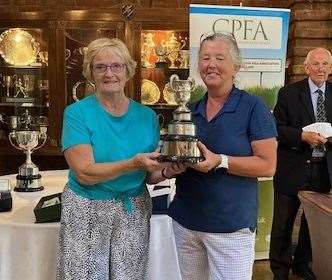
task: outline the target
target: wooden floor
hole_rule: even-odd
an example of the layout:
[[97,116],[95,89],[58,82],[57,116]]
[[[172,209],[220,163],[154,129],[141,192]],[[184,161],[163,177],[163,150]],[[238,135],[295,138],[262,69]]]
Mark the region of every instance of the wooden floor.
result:
[[[253,273],[253,280],[271,280],[273,279],[273,275],[270,269],[268,260],[263,260],[261,261],[255,261]],[[289,279],[292,280],[298,280],[302,278],[300,278],[295,276],[291,274],[290,275]]]

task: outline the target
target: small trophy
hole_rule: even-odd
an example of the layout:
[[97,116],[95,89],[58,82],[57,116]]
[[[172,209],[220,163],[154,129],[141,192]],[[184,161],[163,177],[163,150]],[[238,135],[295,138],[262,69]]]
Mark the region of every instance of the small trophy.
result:
[[142,34],[142,41],[143,39],[142,45],[141,58],[142,66],[146,68],[153,68],[154,65],[152,64],[150,60],[150,56],[153,54],[155,46],[154,38],[154,34],[152,33],[145,33],[147,34]]
[[16,130],[21,123],[20,122],[20,117],[18,116],[12,115],[14,116],[5,117],[5,115],[4,114],[0,114],[0,122],[1,122],[7,125],[10,130]]
[[180,50],[180,53],[181,63],[179,67],[180,68],[184,69],[188,69],[189,67],[189,50]]
[[169,54],[169,53],[167,49],[164,45],[161,44],[155,48],[155,52],[158,57],[156,62],[155,65],[156,68],[166,68],[167,66],[166,58]]
[[12,76],[8,75],[2,75],[0,74],[1,79],[0,80],[0,84],[4,87],[6,88],[6,97],[10,97],[10,89],[13,85],[14,83],[14,79],[16,76],[17,75]]
[[197,145],[198,141],[196,134],[196,126],[191,120],[191,112],[186,105],[190,98],[190,92],[194,87],[195,83],[193,79],[189,78],[186,80],[180,80],[177,75],[172,75],[170,78],[170,87],[175,93],[175,100],[180,105],[173,113],[173,120],[168,125],[168,129],[167,134],[163,137],[161,145],[161,155],[159,159],[160,161],[177,162],[183,162],[194,163],[204,160]]
[[[42,190],[43,188],[40,184],[40,176],[38,167],[31,161],[31,152],[41,147],[45,144],[47,137],[46,133],[48,124],[48,119],[43,116],[34,117],[30,115],[28,109],[20,116],[10,116],[7,123],[12,131],[9,135],[9,142],[16,148],[24,151],[27,157],[25,162],[19,169],[17,177],[17,184],[14,190],[21,192],[32,192]],[[38,143],[41,139],[41,144]]]
[[[9,139],[11,144],[16,148],[20,150],[23,150],[26,155],[26,162],[18,168],[18,175],[16,176],[17,182],[16,186],[13,191],[22,192],[31,192],[40,191],[45,188],[41,185],[41,176],[38,168],[31,160],[31,153],[35,150],[41,147],[45,144],[47,137],[46,133],[38,131],[24,130],[14,131],[9,134]],[[41,142],[39,145],[39,140]],[[16,143],[15,145],[14,140]]]

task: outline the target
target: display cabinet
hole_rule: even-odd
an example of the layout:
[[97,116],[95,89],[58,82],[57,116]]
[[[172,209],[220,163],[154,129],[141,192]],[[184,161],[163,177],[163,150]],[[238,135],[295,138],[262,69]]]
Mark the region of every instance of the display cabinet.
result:
[[48,60],[49,54],[48,46],[49,44],[49,33],[47,27],[37,28],[9,27],[5,28],[0,28],[0,91],[1,95],[0,100],[1,139],[0,139],[2,147],[9,144],[7,137],[8,131],[23,129],[34,129],[47,131],[49,124],[50,105]]
[[160,116],[161,126],[166,129],[167,124],[172,118],[172,112],[177,106],[174,94],[170,87],[169,82],[171,75],[176,74],[182,79],[186,79],[189,74],[189,35],[188,30],[180,25],[178,26],[164,26],[158,30],[156,26],[145,24],[142,28],[140,36],[141,45],[140,49],[141,53],[140,81],[141,89],[139,100],[143,103],[153,108]]
[[9,140],[9,133],[28,130],[33,131],[46,132],[47,136],[46,144],[43,149],[42,153],[51,155],[58,152],[58,127],[55,121],[57,115],[53,113],[57,106],[56,95],[54,89],[56,82],[54,78],[56,58],[55,55],[55,49],[50,42],[54,42],[52,38],[55,29],[50,21],[35,21],[31,22],[21,21],[6,21],[2,20],[0,28],[0,162],[0,174],[17,171],[17,167],[23,163],[25,159],[24,153],[13,147]]
[[[10,42],[1,47],[0,62],[0,174],[15,173],[25,159],[24,153],[14,148],[8,140],[8,134],[12,131],[29,127],[47,132],[47,140],[44,146],[33,153],[32,160],[41,170],[68,168],[61,152],[61,136],[63,112],[66,106],[80,99],[94,91],[93,85],[88,83],[82,74],[83,51],[89,42],[100,37],[119,38],[125,42],[138,65],[135,76],[127,83],[125,91],[128,96],[151,107],[163,116],[165,126],[171,118],[172,112],[177,106],[167,84],[170,76],[174,73],[185,79],[188,75],[188,15],[186,9],[178,9],[176,13],[163,9],[140,6],[114,4],[112,9],[73,10],[58,6],[55,10],[39,11],[18,11],[11,13],[0,13],[0,37]],[[13,34],[19,30],[22,37],[17,39]],[[24,51],[20,42],[28,41]],[[9,38],[7,33],[12,34]]]

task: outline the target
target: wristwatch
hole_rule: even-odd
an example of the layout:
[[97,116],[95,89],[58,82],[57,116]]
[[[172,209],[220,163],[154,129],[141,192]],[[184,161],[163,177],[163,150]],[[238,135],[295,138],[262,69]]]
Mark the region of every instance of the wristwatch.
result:
[[228,162],[228,156],[223,154],[219,154],[219,155],[221,158],[221,163],[216,167],[218,168],[222,168],[229,169]]

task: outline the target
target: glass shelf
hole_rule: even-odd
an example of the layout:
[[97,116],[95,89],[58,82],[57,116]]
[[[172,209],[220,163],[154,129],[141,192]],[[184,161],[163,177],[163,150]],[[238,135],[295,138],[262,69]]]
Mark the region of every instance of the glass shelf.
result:
[[12,103],[6,102],[4,103],[0,103],[0,107],[30,107],[43,108],[47,108],[50,106],[47,104],[45,105],[39,104],[28,102],[16,103]]
[[22,69],[48,69],[48,66],[42,65],[30,65],[22,66],[6,65],[0,65],[0,68],[5,68]]
[[154,109],[161,110],[173,110],[177,108],[178,106],[179,105],[175,105],[171,104],[173,105],[162,103],[154,103],[156,104],[148,105],[148,106]]

